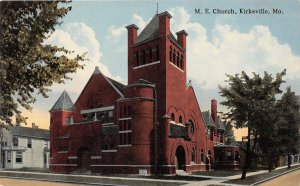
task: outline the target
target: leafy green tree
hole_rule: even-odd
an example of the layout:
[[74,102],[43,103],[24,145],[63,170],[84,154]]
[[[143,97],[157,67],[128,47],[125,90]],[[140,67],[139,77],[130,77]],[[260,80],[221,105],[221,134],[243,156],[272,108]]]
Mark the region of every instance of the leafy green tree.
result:
[[28,110],[32,110],[31,104],[37,100],[33,97],[34,90],[46,97],[50,87],[54,82],[59,83],[63,83],[65,79],[70,79],[68,74],[76,72],[77,68],[84,68],[79,62],[85,60],[84,53],[73,58],[66,57],[73,52],[61,47],[54,46],[49,44],[45,44],[45,40],[54,32],[56,27],[62,23],[61,20],[72,8],[67,4],[71,1],[0,1],[0,26],[1,30],[0,35],[0,109],[0,126],[4,126],[8,124],[12,124],[12,117],[16,115],[17,123],[24,122],[26,118],[21,116],[20,106]]
[[[275,95],[281,93],[280,85],[284,82],[282,78],[286,74],[285,70],[282,72],[277,74],[275,80],[272,75],[265,72],[262,79],[258,74],[254,73],[251,79],[244,71],[240,74],[233,75],[227,75],[228,79],[226,82],[230,85],[226,87],[219,86],[221,96],[227,99],[220,104],[226,105],[229,110],[225,115],[226,119],[233,122],[236,128],[248,128],[247,141],[246,156],[241,179],[245,179],[247,171],[249,167],[257,141],[257,138],[261,130],[270,116],[270,107],[276,103]],[[254,138],[252,147],[250,149],[251,136],[255,137]]]
[[279,112],[278,113],[278,121],[277,119],[278,127],[278,134],[277,136],[279,140],[280,145],[280,149],[283,155],[287,155],[288,157],[288,168],[290,168],[291,162],[291,155],[292,155],[299,152],[299,134],[300,112],[300,100],[299,96],[296,95],[295,92],[292,92],[290,87],[288,87],[286,92],[284,93],[282,97],[278,102],[277,107]]

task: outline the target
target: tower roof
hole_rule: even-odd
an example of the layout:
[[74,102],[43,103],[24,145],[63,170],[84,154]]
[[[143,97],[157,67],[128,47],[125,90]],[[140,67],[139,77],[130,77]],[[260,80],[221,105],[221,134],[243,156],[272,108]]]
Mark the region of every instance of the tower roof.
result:
[[155,15],[152,19],[143,30],[138,36],[135,42],[135,44],[143,42],[150,39],[155,38],[160,36],[159,29],[159,18],[157,14],[155,14]]
[[51,109],[50,111],[63,111],[61,110],[70,111],[74,111],[74,105],[71,99],[66,91],[65,89],[59,98]]
[[225,131],[226,130],[222,121],[221,120],[221,119],[218,115],[217,119],[216,124],[217,129],[220,130],[224,130]]
[[206,112],[202,112],[202,115],[204,122],[207,128],[208,127],[214,127],[214,122],[211,116],[209,111],[204,111]]

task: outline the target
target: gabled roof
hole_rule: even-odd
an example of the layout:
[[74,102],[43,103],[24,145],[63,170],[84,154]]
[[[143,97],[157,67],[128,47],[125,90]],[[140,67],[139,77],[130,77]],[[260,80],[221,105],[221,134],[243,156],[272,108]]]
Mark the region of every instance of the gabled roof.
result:
[[49,140],[50,136],[50,134],[49,130],[34,128],[23,127],[17,126],[10,126],[8,129],[10,133],[14,136],[26,137],[35,138],[45,139]]
[[68,111],[74,111],[74,105],[71,99],[66,91],[65,89],[59,98],[51,109],[50,111],[63,111],[61,110]]
[[216,124],[217,129],[220,130],[224,130],[225,131],[226,130],[222,121],[221,120],[221,119],[218,115],[217,119]]
[[202,112],[202,116],[205,123],[206,127],[214,127],[214,125],[215,127],[214,122],[209,111],[204,111],[206,112]]
[[99,74],[103,76],[107,81],[118,93],[122,98],[123,96],[123,90],[124,92],[125,85],[123,85],[123,84],[116,81],[104,75],[100,70],[98,66],[96,66],[94,71],[93,74],[94,75]]
[[155,38],[160,36],[159,29],[159,18],[157,14],[156,14],[148,24],[138,36],[134,44],[140,43],[150,39]]
[[106,76],[106,78],[118,89],[121,93],[125,93],[122,91],[124,91],[125,85],[123,85],[123,84],[112,79]]

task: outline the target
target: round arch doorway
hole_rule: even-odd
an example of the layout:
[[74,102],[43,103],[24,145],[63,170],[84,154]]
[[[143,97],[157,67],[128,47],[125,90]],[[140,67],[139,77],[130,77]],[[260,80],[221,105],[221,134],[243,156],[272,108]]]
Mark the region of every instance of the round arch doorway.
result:
[[184,148],[181,145],[177,147],[175,157],[175,162],[176,170],[182,170],[186,171],[185,154]]
[[91,171],[91,153],[89,149],[87,148],[80,148],[78,151],[78,169],[83,172],[87,172]]

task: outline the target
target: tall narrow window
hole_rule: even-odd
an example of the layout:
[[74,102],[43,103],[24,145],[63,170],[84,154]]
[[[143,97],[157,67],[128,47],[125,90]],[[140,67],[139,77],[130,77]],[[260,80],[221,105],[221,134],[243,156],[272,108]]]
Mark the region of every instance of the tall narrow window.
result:
[[173,63],[176,64],[176,53],[174,48],[172,54],[173,52]]
[[145,64],[146,62],[146,55],[145,50],[142,50],[142,64]]
[[156,49],[156,61],[159,61],[160,59],[160,55],[159,46],[157,46]]
[[184,66],[183,54],[182,56],[181,54],[180,61],[180,67],[183,71],[184,70],[183,66]]
[[182,123],[182,116],[179,116],[179,123],[183,124]]
[[173,62],[172,53],[172,47],[170,47],[169,58],[170,58],[170,62]]
[[171,121],[175,121],[175,114],[173,112],[171,115]]
[[178,51],[177,56],[177,64],[176,64],[179,68],[180,64],[180,56]]
[[137,51],[135,54],[136,66],[139,66],[139,55]]
[[201,155],[200,160],[201,158],[201,163],[205,162],[204,161],[204,151],[205,150],[201,149]]
[[11,163],[11,151],[7,151],[7,163]]
[[28,138],[28,139],[27,143],[28,141],[27,146],[28,148],[32,148],[32,139],[30,138]]
[[149,47],[149,63],[153,62],[152,61],[152,49],[153,48]]
[[192,148],[191,157],[191,161],[194,162],[195,162],[195,150],[196,149]]
[[210,140],[213,141],[213,139],[214,131],[212,127],[210,130]]
[[18,142],[19,142],[18,138],[14,137],[13,138],[13,146],[16,147],[18,146]]
[[16,163],[22,163],[22,152],[16,152]]

